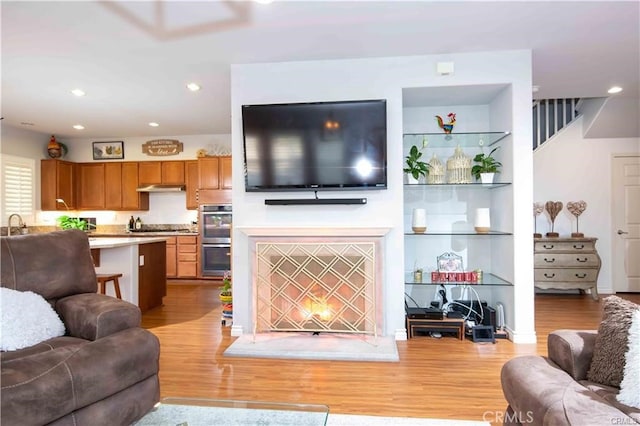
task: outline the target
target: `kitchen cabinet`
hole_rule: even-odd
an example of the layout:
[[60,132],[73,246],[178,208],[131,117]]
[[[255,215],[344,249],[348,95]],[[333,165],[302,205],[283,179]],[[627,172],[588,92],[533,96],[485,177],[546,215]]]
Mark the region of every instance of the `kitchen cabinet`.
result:
[[105,186],[105,208],[108,210],[124,210],[128,211],[135,210],[149,210],[149,194],[145,193],[137,192],[138,182],[138,162],[112,162],[110,163],[105,163],[105,172],[104,176]]
[[170,278],[175,278],[177,275],[177,237],[168,237],[166,241],[166,276]]
[[70,209],[76,209],[75,163],[54,159],[41,160],[41,210],[66,210],[65,205],[56,201],[56,199],[63,199]]
[[122,194],[121,206],[120,210],[149,210],[149,193],[142,193],[137,191],[139,184],[138,177],[139,170],[138,172],[139,163],[135,162],[123,162],[121,170],[122,182],[121,190]]
[[219,175],[220,189],[232,189],[232,161],[231,156],[220,157],[219,171]]
[[138,173],[140,185],[157,184],[185,184],[185,168],[184,161],[150,161],[148,162],[139,162],[139,168]]
[[196,278],[198,270],[197,265],[197,236],[177,236],[177,278]]
[[231,156],[223,156],[219,157],[204,157],[198,159],[199,179],[199,183],[198,200],[200,204],[226,204],[231,203],[232,175],[232,163]]
[[190,210],[198,210],[198,197],[199,181],[198,160],[189,160],[185,162],[185,173],[186,195],[186,208]]
[[77,205],[78,209],[95,210],[101,210],[105,208],[105,163],[77,163],[78,181],[78,201]]

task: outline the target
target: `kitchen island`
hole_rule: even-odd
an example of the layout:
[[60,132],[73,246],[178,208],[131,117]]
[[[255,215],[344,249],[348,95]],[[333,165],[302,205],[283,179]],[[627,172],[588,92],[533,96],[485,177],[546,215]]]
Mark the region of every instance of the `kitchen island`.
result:
[[[162,305],[162,299],[166,294],[166,237],[153,237],[103,238],[89,238],[89,243],[96,268],[96,273],[105,274],[123,273],[123,276],[119,278],[122,299],[139,306],[142,312]],[[114,285],[108,284],[106,290],[107,294],[115,297]]]

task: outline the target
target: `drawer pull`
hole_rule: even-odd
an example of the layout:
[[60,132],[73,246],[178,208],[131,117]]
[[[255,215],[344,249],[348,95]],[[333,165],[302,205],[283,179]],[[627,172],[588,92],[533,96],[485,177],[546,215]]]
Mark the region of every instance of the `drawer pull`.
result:
[[576,273],[575,276],[578,278],[586,278],[587,276],[587,274],[586,273],[580,274]]
[[547,278],[553,278],[555,277],[555,273],[550,274],[546,273],[544,273],[544,276]]
[[554,247],[554,245],[552,244],[546,245],[548,244],[543,244],[543,247],[546,249],[553,249]]
[[586,258],[576,258],[577,261],[581,263],[584,263],[588,261],[588,258],[584,257]]
[[583,244],[577,245],[579,244],[574,244],[573,247],[575,249],[579,249],[577,250],[584,249],[585,245]]
[[551,258],[551,259],[544,258],[544,261],[548,263],[553,263],[555,262],[555,258]]

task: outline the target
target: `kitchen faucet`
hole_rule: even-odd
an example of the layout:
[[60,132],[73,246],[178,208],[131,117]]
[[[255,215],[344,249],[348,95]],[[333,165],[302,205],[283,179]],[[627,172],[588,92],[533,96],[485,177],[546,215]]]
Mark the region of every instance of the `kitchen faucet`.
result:
[[19,225],[18,223],[19,228],[21,228],[25,225],[24,224],[22,217],[18,214],[11,214],[8,219],[7,235],[10,236],[11,234],[11,223],[14,216],[17,216],[19,220]]

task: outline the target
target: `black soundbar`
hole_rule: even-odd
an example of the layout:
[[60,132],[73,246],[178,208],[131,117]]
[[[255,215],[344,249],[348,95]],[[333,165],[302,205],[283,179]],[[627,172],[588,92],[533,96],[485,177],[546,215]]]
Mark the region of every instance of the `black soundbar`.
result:
[[311,199],[265,199],[265,205],[355,205],[362,205],[367,203],[367,198],[335,198],[319,199],[313,198]]

